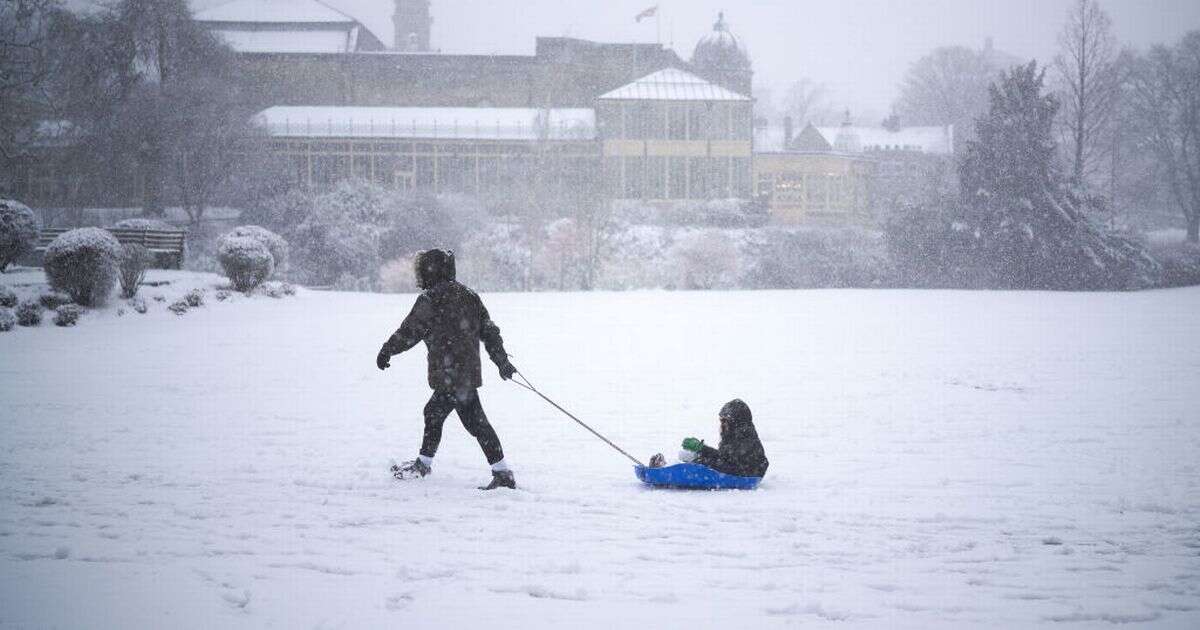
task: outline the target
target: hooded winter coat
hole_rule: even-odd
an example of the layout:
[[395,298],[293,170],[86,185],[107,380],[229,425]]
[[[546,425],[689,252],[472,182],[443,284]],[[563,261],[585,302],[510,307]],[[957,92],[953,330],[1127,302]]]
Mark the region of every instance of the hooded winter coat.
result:
[[499,367],[509,364],[500,332],[477,293],[456,281],[453,252],[436,250],[421,251],[415,262],[418,286],[424,290],[401,325],[383,346],[382,353],[391,356],[405,351],[424,341],[428,351],[428,384],[436,391],[458,391],[482,386],[479,345],[482,341],[492,361]]
[[769,464],[753,423],[751,411],[747,404],[738,398],[726,404],[720,412],[721,422],[721,435],[719,447],[715,449],[704,445],[693,462],[702,464],[720,472],[737,476],[758,477],[764,476]]

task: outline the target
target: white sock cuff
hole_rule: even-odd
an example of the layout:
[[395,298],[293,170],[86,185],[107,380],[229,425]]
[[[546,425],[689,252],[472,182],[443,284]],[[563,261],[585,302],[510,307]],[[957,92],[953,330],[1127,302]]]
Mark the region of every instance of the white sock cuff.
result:
[[418,455],[418,459],[426,466],[431,468],[432,466],[433,458],[423,455]]
[[502,472],[511,470],[507,464],[505,459],[501,459],[501,460],[491,465],[492,472]]

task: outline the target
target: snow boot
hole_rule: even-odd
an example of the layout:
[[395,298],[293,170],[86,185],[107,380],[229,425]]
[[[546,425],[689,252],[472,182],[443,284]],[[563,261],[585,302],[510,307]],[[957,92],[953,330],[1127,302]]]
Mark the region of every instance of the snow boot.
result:
[[431,468],[419,459],[417,459],[401,464],[393,464],[391,470],[394,477],[399,480],[412,479],[423,477],[431,474]]
[[479,487],[480,490],[491,490],[503,487],[511,489],[516,489],[514,474],[508,470],[504,471],[493,471],[493,478],[489,485]]
[[664,455],[660,453],[657,453],[650,458],[649,463],[649,468],[658,468],[665,467],[666,461]]

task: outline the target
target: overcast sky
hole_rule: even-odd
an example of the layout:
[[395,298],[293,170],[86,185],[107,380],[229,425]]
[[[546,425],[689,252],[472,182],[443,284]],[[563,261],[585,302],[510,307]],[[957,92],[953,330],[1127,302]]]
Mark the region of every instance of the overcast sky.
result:
[[[602,41],[656,41],[656,25],[652,19],[636,24],[633,16],[647,7],[659,5],[661,40],[688,59],[697,40],[710,30],[718,11],[724,10],[732,32],[743,40],[752,56],[757,84],[772,86],[780,93],[792,81],[806,76],[829,85],[834,108],[887,113],[907,65],[937,45],[958,44],[979,48],[990,35],[998,48],[1019,56],[1047,60],[1055,54],[1057,34],[1071,0],[738,0],[433,0],[433,45],[445,52],[531,54],[536,35],[571,36]],[[1176,40],[1187,30],[1200,29],[1200,0],[1101,0],[1114,22],[1115,33],[1123,43],[1139,48]],[[369,26],[386,44],[392,41],[393,0],[324,0]],[[193,0],[197,7],[209,6],[221,0]]]

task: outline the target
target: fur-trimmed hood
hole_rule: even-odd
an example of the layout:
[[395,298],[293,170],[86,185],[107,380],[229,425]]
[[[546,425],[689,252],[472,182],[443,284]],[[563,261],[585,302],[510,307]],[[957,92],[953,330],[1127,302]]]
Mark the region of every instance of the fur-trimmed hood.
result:
[[419,252],[414,261],[415,272],[418,287],[424,290],[430,289],[444,282],[456,279],[455,259],[452,250],[431,249]]

